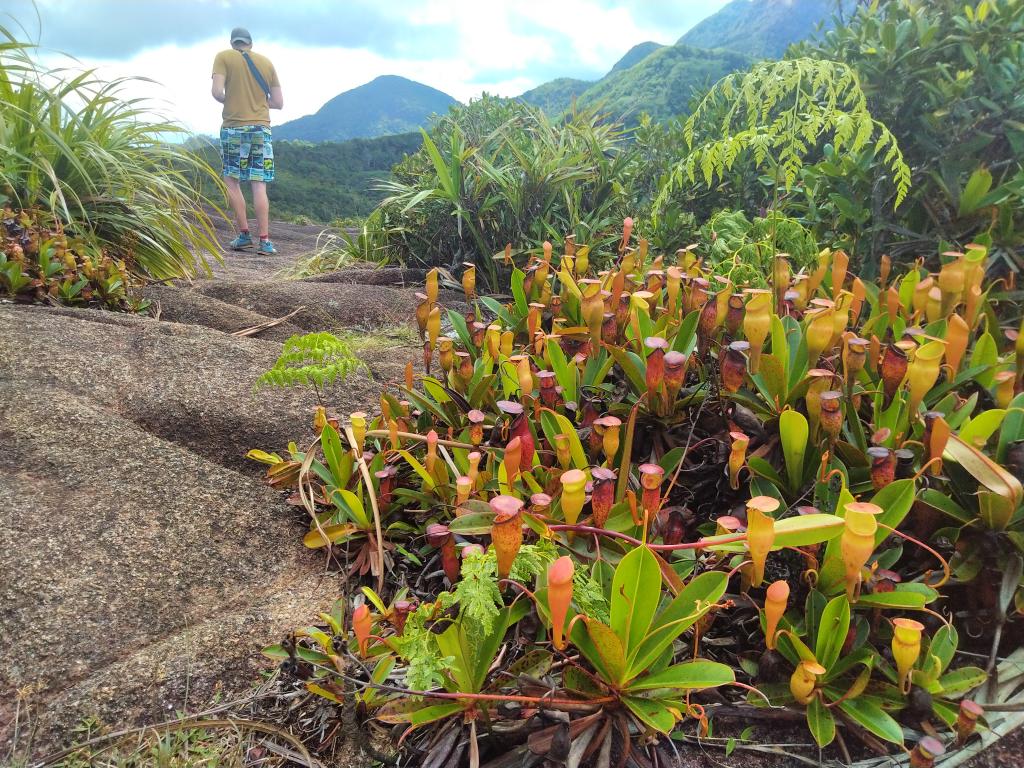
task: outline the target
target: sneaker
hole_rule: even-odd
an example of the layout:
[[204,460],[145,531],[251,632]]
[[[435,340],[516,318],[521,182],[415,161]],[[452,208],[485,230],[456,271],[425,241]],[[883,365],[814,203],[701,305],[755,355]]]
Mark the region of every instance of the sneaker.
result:
[[273,255],[277,253],[276,249],[273,244],[269,239],[261,239],[258,247],[257,252],[261,254]]
[[253,246],[253,241],[250,234],[246,232],[242,232],[230,243],[230,248],[234,250],[240,250]]

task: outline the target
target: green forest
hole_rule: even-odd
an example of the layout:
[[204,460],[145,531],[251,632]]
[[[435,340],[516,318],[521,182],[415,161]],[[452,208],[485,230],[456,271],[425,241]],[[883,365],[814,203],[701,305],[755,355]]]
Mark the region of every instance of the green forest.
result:
[[[392,167],[421,146],[422,140],[418,133],[381,136],[377,138],[317,143],[290,141],[276,141],[274,145],[277,168],[275,181],[268,189],[275,216],[281,220],[327,224],[339,220],[351,220],[368,215],[384,197],[384,193],[378,189],[380,182],[388,178]],[[219,148],[210,140],[195,140],[189,144],[195,153],[211,166],[219,165]]]

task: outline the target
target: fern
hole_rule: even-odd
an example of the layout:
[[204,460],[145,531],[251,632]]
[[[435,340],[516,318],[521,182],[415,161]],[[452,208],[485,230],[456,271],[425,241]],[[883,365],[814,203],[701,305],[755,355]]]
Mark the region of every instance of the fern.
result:
[[349,346],[330,333],[312,333],[303,335],[295,335],[288,339],[275,365],[257,379],[256,386],[290,387],[298,385],[313,386],[318,390],[339,380],[343,381],[355,370],[366,369],[365,364],[355,356]]
[[441,656],[435,635],[430,628],[435,614],[448,608],[455,602],[451,593],[441,592],[434,603],[424,603],[409,615],[402,635],[393,637],[388,640],[407,664],[405,683],[411,690],[429,690],[440,686],[445,678],[445,671],[455,662],[451,656]]
[[[758,63],[748,72],[729,75],[717,83],[704,97],[684,125],[683,135],[690,152],[672,171],[654,206],[659,209],[675,185],[696,182],[698,174],[708,186],[725,176],[740,156],[750,152],[757,167],[768,167],[789,190],[796,181],[805,157],[824,139],[831,140],[836,152],[858,153],[866,148],[883,155],[896,190],[895,207],[899,206],[910,188],[910,171],[894,136],[884,124],[872,117],[855,71],[847,64],[826,60],[802,58]],[[719,133],[719,138],[694,145],[699,128]],[[721,114],[714,127],[705,125]]]
[[[458,603],[460,620],[467,623],[467,639],[471,643],[491,633],[503,603],[497,580],[497,562],[493,549],[488,549],[484,554],[469,555],[462,560],[460,579],[452,592],[441,592],[435,602],[422,605],[409,615],[402,635],[390,639],[397,652],[407,662],[406,685],[413,690],[427,690],[437,687],[445,677],[445,671],[453,661],[450,657],[442,657],[430,624],[437,613]],[[509,575],[516,581],[531,582],[557,558],[558,552],[551,542],[541,541],[536,544],[521,546]],[[576,569],[574,576],[574,601],[581,612],[604,622],[608,621],[608,603],[601,586],[583,569]]]
[[499,612],[499,607],[502,603],[501,594],[497,582],[497,561],[492,549],[485,554],[471,555],[462,559],[460,579],[454,590],[455,601],[460,604],[460,612],[464,619],[478,626],[480,633],[471,632],[472,637],[488,635]]

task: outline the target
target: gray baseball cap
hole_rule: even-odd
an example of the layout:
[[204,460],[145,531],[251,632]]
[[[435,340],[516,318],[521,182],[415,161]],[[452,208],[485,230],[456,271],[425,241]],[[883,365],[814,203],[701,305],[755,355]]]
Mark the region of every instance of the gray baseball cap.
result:
[[233,45],[236,42],[243,42],[252,45],[252,40],[251,35],[247,29],[240,27],[236,27],[231,31],[230,41]]

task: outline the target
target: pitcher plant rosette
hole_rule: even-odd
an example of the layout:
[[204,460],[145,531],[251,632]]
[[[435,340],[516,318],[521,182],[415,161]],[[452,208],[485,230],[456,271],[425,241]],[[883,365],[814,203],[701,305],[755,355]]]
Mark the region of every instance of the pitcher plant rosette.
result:
[[663,766],[672,750],[722,728],[804,720],[815,742],[843,756],[852,746],[883,754],[957,749],[985,726],[982,691],[1024,600],[1021,584],[1024,537],[1024,334],[1001,325],[1014,315],[1003,284],[986,281],[987,249],[979,245],[884,274],[873,284],[861,279],[841,251],[823,250],[810,270],[794,272],[783,253],[776,257],[768,289],[753,288],[707,272],[696,249],[655,255],[626,221],[616,253],[597,253],[567,237],[560,256],[550,242],[522,260],[508,249],[495,260],[511,271],[509,302],[478,294],[471,268],[463,277],[466,311],[440,307],[437,271],[430,275],[416,313],[423,343],[422,374],[409,365],[403,385],[382,394],[377,413],[320,417],[316,444],[283,457],[257,452],[274,487],[289,488],[311,518],[305,545],[321,549],[353,578],[334,612],[268,650],[308,689],[335,702],[353,704],[367,728],[387,724],[410,765],[538,765],[544,758],[579,765]]

